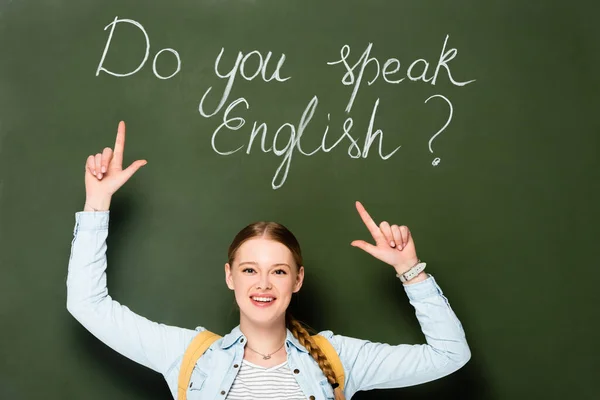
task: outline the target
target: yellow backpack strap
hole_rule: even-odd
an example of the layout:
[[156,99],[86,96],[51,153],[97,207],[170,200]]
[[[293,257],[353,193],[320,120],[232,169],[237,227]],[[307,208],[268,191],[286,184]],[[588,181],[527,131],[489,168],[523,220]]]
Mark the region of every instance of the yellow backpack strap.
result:
[[178,381],[178,395],[177,400],[186,400],[186,394],[194,366],[197,361],[214,342],[220,338],[220,336],[212,332],[206,330],[201,332],[195,337],[187,348],[184,354],[180,369]]
[[343,392],[344,389],[345,375],[343,366],[339,357],[335,349],[328,339],[323,336],[319,335],[313,335],[312,337],[330,363],[336,376],[338,385]]

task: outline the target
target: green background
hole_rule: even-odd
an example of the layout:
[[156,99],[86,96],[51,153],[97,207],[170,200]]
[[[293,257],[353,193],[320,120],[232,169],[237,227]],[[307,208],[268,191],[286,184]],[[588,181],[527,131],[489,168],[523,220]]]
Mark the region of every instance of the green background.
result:
[[[126,162],[145,157],[149,163],[113,197],[109,243],[109,289],[114,298],[154,321],[192,328],[200,324],[223,335],[237,323],[233,297],[224,284],[223,271],[227,247],[239,229],[255,220],[275,220],[291,228],[303,246],[308,280],[293,306],[297,316],[318,330],[329,329],[345,335],[392,343],[420,343],[424,341],[412,309],[392,269],[348,244],[354,239],[370,239],[353,206],[360,199],[376,220],[408,225],[413,232],[419,257],[425,260],[464,325],[473,355],[467,366],[447,378],[415,387],[357,394],[356,399],[428,398],[493,399],[597,399],[599,390],[598,310],[599,142],[599,3],[590,1],[300,1],[248,0],[226,1],[0,1],[0,399],[165,399],[170,396],[162,377],[112,352],[81,327],[66,311],[66,272],[75,214],[84,204],[83,167],[87,156],[113,144],[118,120],[128,122]],[[270,183],[282,157],[254,149],[221,157],[211,147],[211,136],[222,120],[225,106],[242,96],[251,107],[233,112],[247,121],[239,131],[224,130],[216,142],[225,150],[247,145],[254,120],[268,124],[268,141],[284,122],[296,125],[313,95],[320,101],[301,143],[308,150],[317,148],[329,123],[328,144],[341,136],[344,119],[353,118],[352,134],[362,148],[375,100],[380,101],[373,128],[383,130],[383,153],[402,146],[391,158],[382,161],[374,144],[367,158],[349,158],[347,139],[332,150],[307,157],[295,151],[286,183],[275,191]],[[326,64],[339,59],[342,45],[350,45],[349,63],[355,64],[370,42],[381,67],[389,57],[401,60],[400,79],[413,61],[421,58],[430,63],[427,78],[435,71],[446,36],[458,55],[448,64],[456,81],[477,80],[463,87],[453,85],[442,68],[435,84],[407,79],[397,85],[375,80],[375,63],[368,64],[351,112],[344,112],[353,88],[342,84],[343,66]],[[134,76],[119,78],[96,72],[107,40],[107,27],[116,17],[137,20],[150,36],[150,59]],[[220,71],[228,72],[239,52],[273,52],[272,61],[286,54],[281,76],[292,76],[287,82],[236,79],[224,108],[211,119],[199,115],[198,102],[210,86],[209,103],[214,107],[226,83],[215,76],[214,63],[221,48],[225,49]],[[118,24],[103,65],[122,74],[136,69],[144,55],[144,36],[132,25]],[[181,57],[181,71],[169,80],[158,79],[152,72],[152,58],[162,48],[174,48]],[[449,108],[442,99],[424,100],[439,93],[451,101],[455,112],[449,126],[428,146],[429,139],[446,123]],[[173,56],[164,52],[157,60],[157,71],[168,76],[177,65]],[[285,146],[289,132],[280,134],[279,149]]]

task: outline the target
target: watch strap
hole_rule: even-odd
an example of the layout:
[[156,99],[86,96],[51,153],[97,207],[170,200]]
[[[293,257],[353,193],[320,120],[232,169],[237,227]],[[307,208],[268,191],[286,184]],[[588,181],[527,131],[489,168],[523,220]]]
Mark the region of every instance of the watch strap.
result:
[[414,266],[410,269],[402,274],[398,274],[396,275],[400,280],[403,283],[407,282],[412,279],[414,278],[425,269],[426,265],[426,263],[419,260],[419,262]]

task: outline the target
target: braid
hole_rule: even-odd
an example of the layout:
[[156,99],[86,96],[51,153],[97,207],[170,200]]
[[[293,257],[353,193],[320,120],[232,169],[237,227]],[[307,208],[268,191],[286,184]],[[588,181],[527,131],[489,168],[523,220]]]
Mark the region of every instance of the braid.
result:
[[[325,355],[312,339],[310,334],[298,320],[297,320],[288,312],[286,315],[286,321],[288,328],[298,340],[308,351],[317,363],[331,385],[337,383],[337,378],[331,365]],[[345,400],[345,396],[339,386],[334,389],[335,400]]]

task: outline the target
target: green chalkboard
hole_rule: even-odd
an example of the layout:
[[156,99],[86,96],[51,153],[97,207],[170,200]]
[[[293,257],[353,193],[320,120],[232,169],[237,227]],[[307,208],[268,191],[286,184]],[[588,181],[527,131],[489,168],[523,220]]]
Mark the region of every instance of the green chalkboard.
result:
[[238,322],[233,297],[224,284],[223,268],[227,247],[237,231],[254,220],[275,220],[289,227],[301,241],[306,261],[306,283],[293,307],[298,317],[316,329],[390,343],[420,343],[424,340],[411,307],[391,269],[349,245],[352,240],[369,238],[353,206],[360,199],[375,218],[410,226],[420,258],[426,261],[465,328],[473,356],[465,367],[449,377],[416,387],[358,394],[356,399],[597,399],[600,373],[598,267],[600,104],[600,29],[597,22],[600,5],[592,1],[311,1],[238,0],[104,1],[3,1],[0,7],[0,399],[165,399],[170,396],[162,377],[112,352],[80,326],[66,311],[66,275],[75,214],[84,203],[83,168],[87,156],[113,144],[118,120],[128,122],[126,162],[145,157],[149,163],[113,198],[109,242],[109,290],[114,298],[152,320],[190,328],[201,324],[223,335]]

